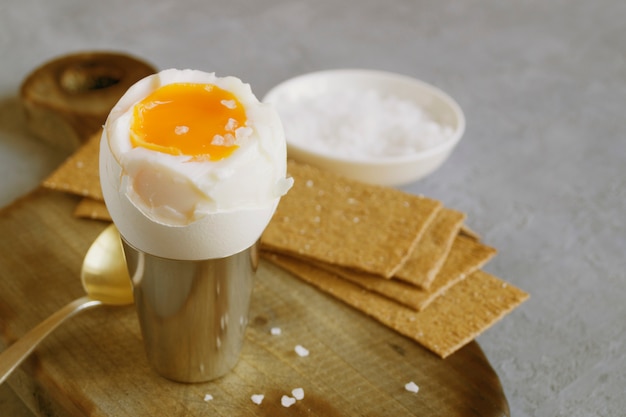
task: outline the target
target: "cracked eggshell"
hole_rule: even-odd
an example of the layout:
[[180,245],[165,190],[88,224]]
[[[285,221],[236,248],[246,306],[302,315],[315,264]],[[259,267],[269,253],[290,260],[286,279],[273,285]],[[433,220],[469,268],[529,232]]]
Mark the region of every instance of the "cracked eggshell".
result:
[[118,191],[122,174],[121,168],[111,153],[106,141],[102,139],[100,151],[101,186],[108,210],[122,237],[133,247],[147,253],[164,258],[184,260],[200,260],[226,257],[239,252],[253,245],[261,235],[271,218],[277,206],[279,199],[269,206],[259,208],[208,214],[200,220],[185,226],[170,226],[157,223],[149,219],[131,202],[126,194]]

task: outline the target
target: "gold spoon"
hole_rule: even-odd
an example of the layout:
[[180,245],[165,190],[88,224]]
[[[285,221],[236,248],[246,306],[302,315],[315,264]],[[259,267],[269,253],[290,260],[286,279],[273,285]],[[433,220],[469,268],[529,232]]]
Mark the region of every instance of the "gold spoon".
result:
[[96,239],[87,252],[81,270],[81,280],[87,295],[71,302],[35,327],[0,354],[0,385],[4,382],[8,377],[36,347],[42,340],[67,319],[79,312],[100,305],[127,305],[133,303],[133,293],[131,281],[127,270],[119,233],[114,225],[110,225]]

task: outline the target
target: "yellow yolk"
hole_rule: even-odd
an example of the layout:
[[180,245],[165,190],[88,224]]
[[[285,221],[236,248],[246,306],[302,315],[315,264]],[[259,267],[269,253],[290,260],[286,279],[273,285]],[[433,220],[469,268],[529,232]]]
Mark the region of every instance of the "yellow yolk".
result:
[[141,146],[153,150],[174,155],[187,155],[199,159],[207,158],[214,161],[228,157],[238,146],[235,142],[235,130],[246,125],[247,120],[244,108],[233,94],[211,84],[174,83],[159,88],[134,106],[133,119],[131,123],[130,136],[133,147]]

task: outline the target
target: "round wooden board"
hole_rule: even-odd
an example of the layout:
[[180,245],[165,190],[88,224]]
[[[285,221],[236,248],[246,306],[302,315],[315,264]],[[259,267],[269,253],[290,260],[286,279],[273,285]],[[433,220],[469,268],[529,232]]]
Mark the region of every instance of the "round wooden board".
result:
[[[105,307],[83,313],[61,327],[10,377],[9,383],[36,414],[50,416],[135,416],[139,415],[234,416],[406,416],[509,416],[508,404],[497,376],[477,343],[473,342],[444,360],[353,309],[325,295],[273,265],[262,261],[255,287],[245,345],[239,362],[231,373],[214,382],[186,385],[168,381],[156,375],[149,367],[145,358],[136,316],[133,307]],[[0,345],[6,346],[57,309],[83,294],[79,274],[82,258],[91,242],[107,223],[77,219],[72,216],[77,198],[41,188],[0,213]],[[290,394],[294,388],[303,388],[305,397],[287,409],[281,405],[281,396]],[[300,357],[293,350],[297,344],[309,349],[310,356]],[[405,384],[412,381],[419,386],[418,394],[405,390]],[[259,406],[251,401],[252,394],[264,394],[264,400]],[[283,332],[277,336],[269,331],[278,326]],[[214,399],[205,402],[205,394],[210,394]]]

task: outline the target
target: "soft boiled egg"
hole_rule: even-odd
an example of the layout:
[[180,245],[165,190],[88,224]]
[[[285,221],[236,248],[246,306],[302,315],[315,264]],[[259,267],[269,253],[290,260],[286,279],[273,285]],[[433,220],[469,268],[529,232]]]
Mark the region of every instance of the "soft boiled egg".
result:
[[142,79],[128,90],[110,112],[103,130],[100,148],[100,178],[105,202],[113,220],[125,240],[138,250],[168,259],[196,260],[226,257],[252,246],[258,239],[269,222],[281,197],[291,186],[292,180],[286,177],[286,148],[284,132],[278,114],[271,105],[258,102],[249,85],[234,77],[221,77],[201,71],[168,69]]

